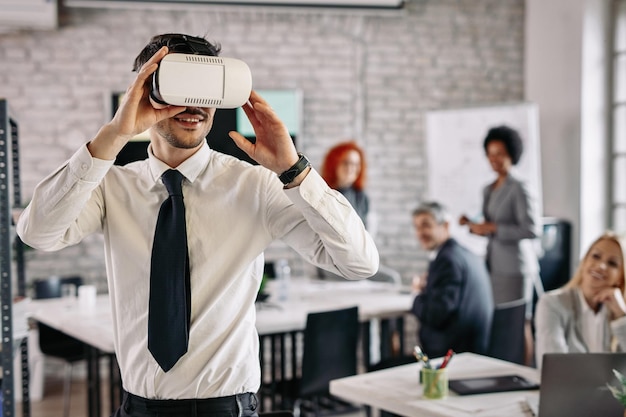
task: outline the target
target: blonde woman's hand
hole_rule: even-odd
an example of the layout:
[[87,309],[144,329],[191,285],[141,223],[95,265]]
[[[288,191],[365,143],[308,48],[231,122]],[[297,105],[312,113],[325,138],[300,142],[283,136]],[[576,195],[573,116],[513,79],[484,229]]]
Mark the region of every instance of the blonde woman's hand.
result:
[[626,302],[624,298],[622,291],[618,288],[614,287],[610,287],[602,290],[598,292],[593,300],[606,306],[609,310],[611,314],[612,319],[620,318],[626,316]]

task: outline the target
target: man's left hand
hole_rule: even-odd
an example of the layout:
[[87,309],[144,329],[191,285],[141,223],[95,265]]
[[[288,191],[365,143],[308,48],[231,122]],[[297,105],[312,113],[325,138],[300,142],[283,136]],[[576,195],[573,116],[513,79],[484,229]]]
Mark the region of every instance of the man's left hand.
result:
[[286,127],[266,101],[258,94],[252,90],[248,103],[244,104],[243,109],[249,120],[255,132],[256,142],[252,143],[239,133],[234,131],[229,132],[229,135],[240,149],[261,165],[273,171],[279,175],[293,166],[299,159],[296,149]]

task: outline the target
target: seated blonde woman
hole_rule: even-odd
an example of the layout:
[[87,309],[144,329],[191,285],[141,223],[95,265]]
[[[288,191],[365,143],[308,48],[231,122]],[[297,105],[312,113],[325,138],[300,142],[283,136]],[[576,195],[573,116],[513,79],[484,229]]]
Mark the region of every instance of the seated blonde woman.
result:
[[536,335],[536,366],[540,367],[544,353],[562,353],[609,352],[617,350],[626,350],[626,315],[624,263],[625,259],[626,241],[612,232],[607,232],[601,236],[592,244],[579,265],[573,277],[564,287],[545,293],[538,301],[535,317]]

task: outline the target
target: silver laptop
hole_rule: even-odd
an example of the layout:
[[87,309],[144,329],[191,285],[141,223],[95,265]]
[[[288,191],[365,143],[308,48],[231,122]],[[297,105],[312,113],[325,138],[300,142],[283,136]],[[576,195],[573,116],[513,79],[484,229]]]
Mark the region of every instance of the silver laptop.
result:
[[538,417],[624,417],[624,407],[612,395],[608,388],[607,383],[617,387],[619,383],[612,370],[615,369],[626,375],[626,353],[575,353],[545,354],[542,365]]

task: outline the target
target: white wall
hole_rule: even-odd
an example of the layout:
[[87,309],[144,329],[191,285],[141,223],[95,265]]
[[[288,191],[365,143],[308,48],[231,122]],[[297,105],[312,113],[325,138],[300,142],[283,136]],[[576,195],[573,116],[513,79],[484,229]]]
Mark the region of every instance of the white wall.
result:
[[580,252],[585,252],[590,244],[608,228],[610,216],[609,190],[607,181],[611,165],[609,131],[610,102],[609,95],[609,69],[612,64],[610,45],[610,0],[587,0],[584,12],[582,49],[583,53],[582,70],[581,129],[581,188],[580,203],[581,211],[580,234]]
[[[63,14],[59,30],[0,35],[0,95],[7,97],[20,122],[24,198],[27,202],[35,184],[65,160],[110,117],[105,100],[113,90],[124,90],[133,76],[130,69],[133,58],[152,35],[170,31],[203,34],[223,44],[223,55],[243,59],[251,66],[254,88],[300,88],[303,92],[303,132],[300,147],[318,167],[326,150],[339,140],[354,138],[366,148],[369,165],[368,191],[379,218],[377,241],[383,262],[408,277],[426,265],[426,255],[418,249],[409,215],[427,190],[427,166],[423,125],[425,111],[514,102],[523,100],[524,0],[410,0],[404,10],[368,12],[325,9],[280,9],[257,7],[189,7],[181,4],[174,10],[133,10],[69,9]],[[53,254],[29,253],[27,272],[29,279],[53,274],[84,273],[88,280],[104,281],[101,241],[96,236],[75,247]],[[466,185],[479,194],[484,183]]]
[[544,215],[565,218],[573,223],[573,257],[576,261],[580,250],[585,250],[590,241],[604,231],[607,225],[606,186],[607,148],[606,67],[608,56],[606,50],[608,44],[607,31],[609,0],[526,0],[525,41],[525,99],[539,104],[544,202]]

